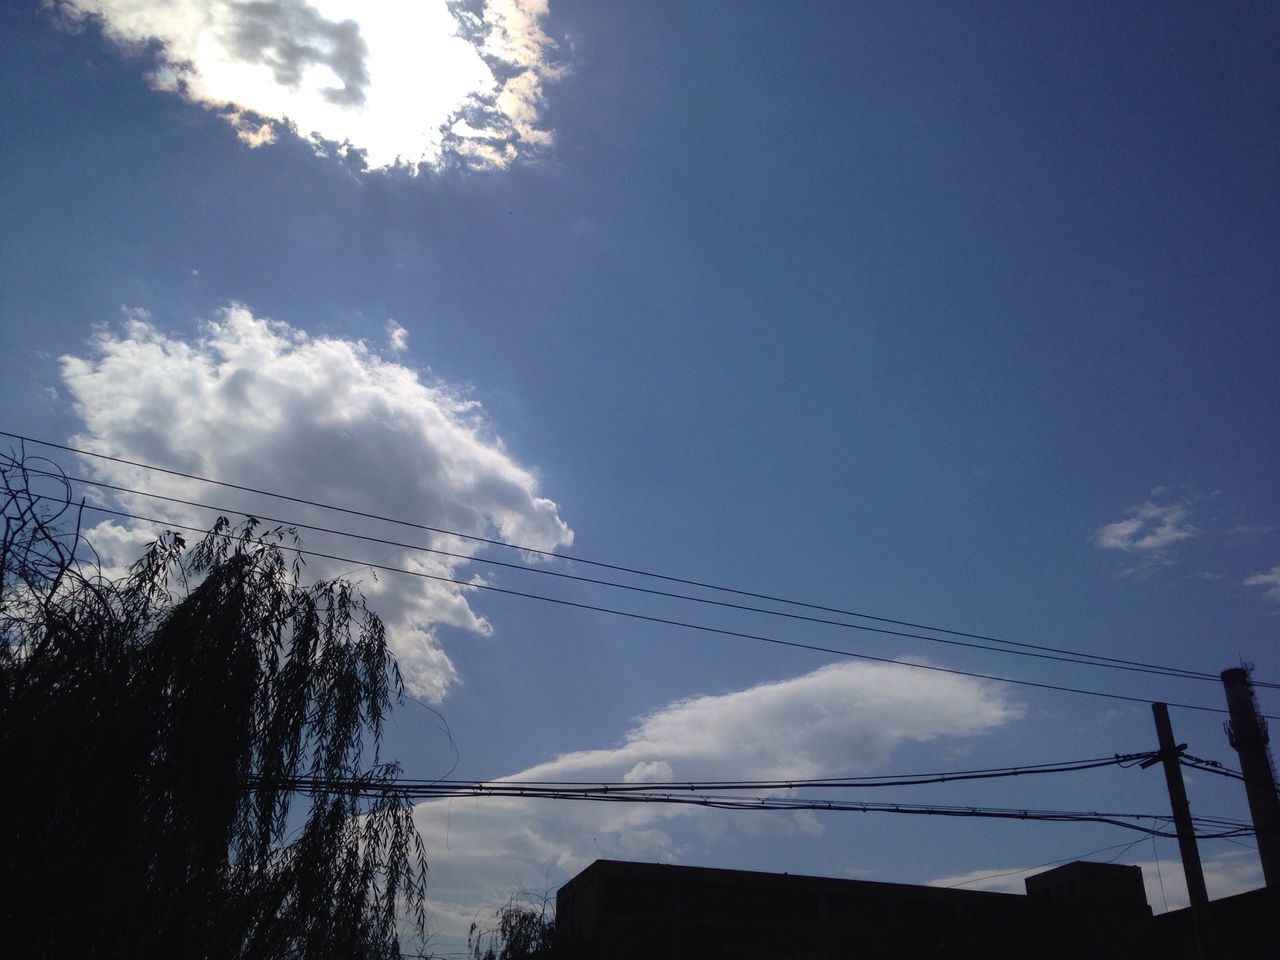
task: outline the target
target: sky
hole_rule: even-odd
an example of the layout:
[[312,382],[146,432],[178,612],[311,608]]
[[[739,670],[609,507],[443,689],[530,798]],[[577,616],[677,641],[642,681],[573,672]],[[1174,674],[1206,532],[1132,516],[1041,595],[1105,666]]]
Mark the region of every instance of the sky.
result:
[[[445,2],[16,0],[1,7],[0,430],[423,526],[436,532],[254,495],[44,447],[73,476],[342,532],[302,531],[315,574],[352,576],[382,615],[414,698],[396,713],[389,745],[411,777],[659,781],[889,775],[1066,761],[1155,748],[1149,700],[1222,709],[1219,684],[1059,662],[938,642],[965,638],[847,616],[849,612],[1212,674],[1247,661],[1261,680],[1280,681],[1280,430],[1278,4],[609,3],[544,0]],[[427,802],[416,814],[428,851],[434,952],[456,952],[472,919],[522,889],[541,895],[600,857],[1018,891],[1027,868],[1081,856],[1143,864],[1155,910],[1186,903],[1176,845],[1105,825],[472,799]],[[1160,770],[1108,770],[866,793],[866,800],[1168,814]],[[1262,885],[1255,852],[1242,840],[1202,842],[1211,896]],[[1236,766],[1219,713],[1172,707],[1173,730],[1192,754]],[[933,637],[922,640],[612,589],[557,575],[588,577]],[[91,505],[205,528],[218,512],[85,486]],[[156,527],[98,512],[89,535],[108,563],[126,564]],[[1193,814],[1248,819],[1236,782],[1199,771],[1187,774]],[[609,570],[589,560],[819,605],[822,612]],[[530,594],[843,652],[817,651],[532,599]],[[922,669],[922,665],[1134,697],[1111,700]],[[1264,713],[1280,714],[1275,690],[1258,690]]]

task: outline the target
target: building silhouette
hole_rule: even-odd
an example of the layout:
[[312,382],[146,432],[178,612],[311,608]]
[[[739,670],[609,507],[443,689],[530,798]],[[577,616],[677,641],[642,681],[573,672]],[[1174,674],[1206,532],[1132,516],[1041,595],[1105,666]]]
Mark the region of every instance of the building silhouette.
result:
[[[1027,895],[720,869],[598,860],[562,886],[557,897],[558,955],[566,960],[802,960],[861,958],[953,960],[995,960],[1034,957],[1046,960],[1095,960],[1145,958],[1195,959],[1197,950],[1187,910],[1152,917],[1139,867],[1077,861],[1026,879]],[[1220,918],[1218,958],[1272,956],[1280,944],[1280,896],[1266,888],[1213,903],[1215,918]]]

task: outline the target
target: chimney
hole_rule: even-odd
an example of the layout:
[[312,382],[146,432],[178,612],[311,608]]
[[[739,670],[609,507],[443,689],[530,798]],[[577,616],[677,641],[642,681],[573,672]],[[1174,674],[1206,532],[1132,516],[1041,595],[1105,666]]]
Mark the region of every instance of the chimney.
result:
[[1250,678],[1251,666],[1223,670],[1221,675],[1231,719],[1225,726],[1231,746],[1237,751],[1244,780],[1266,886],[1280,889],[1280,798],[1277,794],[1273,765],[1268,747],[1269,735],[1266,722],[1259,714]]

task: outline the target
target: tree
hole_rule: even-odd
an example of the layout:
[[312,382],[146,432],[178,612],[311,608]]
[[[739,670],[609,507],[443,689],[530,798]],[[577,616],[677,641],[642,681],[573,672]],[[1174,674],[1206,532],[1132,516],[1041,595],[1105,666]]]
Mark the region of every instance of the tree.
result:
[[424,933],[426,861],[406,796],[367,788],[394,780],[400,767],[379,760],[382,723],[403,688],[380,621],[348,581],[302,584],[302,561],[288,547],[291,530],[262,531],[252,518],[236,529],[223,517],[191,548],[177,532],[162,534],[122,578],[110,579],[90,560],[68,484],[57,470],[30,457],[0,456],[4,524],[0,550],[0,767],[9,786],[0,826],[0,939],[8,955],[25,957],[312,958],[399,957],[399,926]]
[[541,898],[525,895],[513,896],[507,903],[493,912],[496,926],[483,930],[477,922],[471,925],[468,941],[473,960],[552,960],[555,956],[555,919],[550,907],[550,896],[545,894]]

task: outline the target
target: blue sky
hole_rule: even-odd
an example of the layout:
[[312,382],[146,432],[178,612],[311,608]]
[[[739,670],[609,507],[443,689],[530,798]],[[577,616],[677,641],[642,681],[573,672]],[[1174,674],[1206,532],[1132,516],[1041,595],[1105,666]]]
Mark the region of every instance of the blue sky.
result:
[[[1279,680],[1280,504],[1276,482],[1280,199],[1276,5],[595,3],[369,4],[266,2],[252,22],[232,4],[6,3],[3,12],[0,274],[1,429],[529,546],[878,615],[1215,673],[1244,659]],[[681,630],[383,575],[369,583],[421,694],[435,698],[459,745],[459,776],[486,778],[579,767],[607,774],[790,769],[800,756],[825,775],[922,771],[1080,758],[1154,747],[1147,706],[992,685]],[[598,855],[918,882],[1017,869],[1133,840],[1113,828],[852,816],[610,814],[563,804],[467,804],[423,808],[441,945],[515,885],[556,885]],[[311,537],[345,556],[778,637],[967,670],[1219,708],[1215,685],[1064,665],[625,596],[477,564]],[[1168,807],[1158,772],[1117,771],[889,799],[1163,813]],[[425,711],[405,710],[396,746],[412,776],[441,776],[453,757]],[[68,470],[260,512],[261,503],[71,459]],[[1220,841],[1203,848],[1219,893],[1262,883],[1250,850]],[[1235,763],[1217,715],[1174,710],[1174,729],[1195,754]],[[1193,811],[1244,818],[1244,797],[1226,779],[1192,776]],[[1128,862],[1174,864],[1177,846],[1165,840],[1126,852]],[[144,533],[104,526],[100,542],[124,556]],[[543,560],[542,568],[592,575],[581,563]],[[281,517],[317,522],[298,506],[276,505]]]

